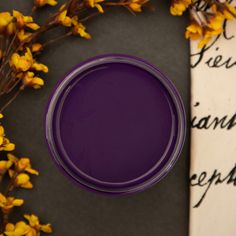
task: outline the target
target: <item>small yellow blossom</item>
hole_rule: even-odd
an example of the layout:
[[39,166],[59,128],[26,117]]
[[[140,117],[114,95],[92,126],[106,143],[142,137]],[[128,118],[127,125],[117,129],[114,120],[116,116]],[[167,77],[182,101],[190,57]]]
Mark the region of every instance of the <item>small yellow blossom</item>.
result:
[[36,30],[40,28],[40,26],[38,24],[34,23],[34,21],[32,17],[30,16],[25,16],[21,13],[19,11],[13,10],[13,15],[15,18],[17,22],[18,27],[21,28],[25,27],[25,26],[33,30]]
[[13,53],[13,54],[11,58],[11,65],[14,66],[17,71],[26,71],[30,69],[32,65],[33,62],[31,57],[28,56],[28,52],[26,52],[25,55],[21,56],[17,53]]
[[72,23],[72,19],[71,18],[67,16],[67,10],[63,10],[57,17],[57,21],[58,23],[64,25],[62,26],[70,27]]
[[10,169],[9,172],[9,174],[11,178],[16,174],[16,175],[14,184],[16,187],[20,187],[24,188],[29,189],[33,188],[33,185],[30,180],[30,176],[28,174],[24,173],[17,174],[16,173],[16,172]]
[[23,199],[19,199],[12,197],[6,197],[2,194],[0,192],[0,208],[1,208],[3,212],[8,213],[9,213],[9,212],[13,207],[17,206],[21,206],[24,202],[24,200]]
[[203,32],[202,27],[196,23],[194,21],[193,23],[189,25],[186,29],[185,36],[188,40],[189,38],[195,40],[200,38],[201,36],[202,38]]
[[23,41],[27,41],[27,42],[31,39],[32,33],[28,32],[24,32],[26,31],[22,29],[23,30],[20,30],[17,34],[18,39],[22,42]]
[[57,5],[57,1],[55,0],[34,0],[34,2],[35,6],[40,7],[42,7],[46,5],[54,6]]
[[37,71],[41,71],[45,73],[49,73],[47,72],[49,71],[47,66],[41,63],[34,62],[32,65],[31,69],[33,69]]
[[22,81],[25,86],[32,87],[35,89],[39,89],[40,88],[44,85],[44,80],[39,77],[35,76],[34,73],[29,71],[30,72],[27,72],[23,75],[22,80]]
[[15,149],[15,145],[9,141],[10,140],[5,137],[5,131],[3,127],[4,126],[0,126],[0,151],[11,151]]
[[199,41],[201,42],[198,43],[198,47],[201,48],[205,46],[212,38],[213,37],[218,35],[222,33],[223,29],[219,28],[221,29],[216,30],[206,31],[206,33],[204,35],[203,39]]
[[9,139],[5,138],[4,138],[3,142],[0,146],[0,151],[13,151],[15,148],[15,144],[11,143]]
[[42,44],[38,43],[34,43],[33,45],[32,43],[31,50],[33,52],[38,52],[42,50],[43,46]]
[[48,67],[46,65],[36,62],[34,59],[30,49],[28,48],[26,48],[26,52],[22,56],[17,53],[14,53],[11,58],[10,64],[14,67],[16,71],[23,72],[25,72],[29,70],[30,69],[38,71],[42,71],[45,73],[49,72],[48,71]]
[[0,113],[0,119],[2,119],[4,117],[2,113]]
[[104,11],[102,7],[99,3],[104,2],[104,0],[87,0],[87,4],[92,8],[97,8],[97,9],[100,13],[104,13]]
[[0,163],[0,176],[4,175],[8,169],[12,166],[13,163],[9,160],[1,160]]
[[32,169],[30,159],[26,157],[18,158],[14,155],[10,153],[7,156],[8,160],[15,164],[17,172],[21,172],[25,171],[31,174],[39,175],[38,174],[40,173],[34,169]]
[[142,6],[150,0],[131,0],[128,5],[128,6],[132,11],[137,12],[141,12],[142,10]]
[[182,15],[184,11],[188,8],[191,3],[191,0],[173,0],[170,8],[170,11],[172,15],[178,15],[178,16]]
[[11,22],[7,25],[6,30],[7,35],[9,35],[9,36],[14,34],[16,31],[16,26],[15,22]]
[[78,18],[76,17],[75,16],[72,20],[73,28],[73,33],[87,39],[91,39],[91,35],[90,34],[86,32],[86,28],[83,24],[78,22]]
[[4,32],[9,24],[11,23],[13,18],[9,12],[1,12],[0,15],[0,32]]
[[[29,231],[30,231],[30,226],[28,226],[25,222],[21,221],[15,224],[15,225],[11,223],[9,223],[6,225],[4,234],[8,236],[22,236],[27,235]],[[31,236],[35,236],[33,235],[32,235]],[[29,236],[31,235],[28,235]]]
[[24,217],[28,220],[30,227],[34,229],[38,232],[43,231],[41,232],[48,233],[52,233],[52,228],[50,224],[40,224],[39,219],[36,215],[32,214],[31,215],[25,214]]

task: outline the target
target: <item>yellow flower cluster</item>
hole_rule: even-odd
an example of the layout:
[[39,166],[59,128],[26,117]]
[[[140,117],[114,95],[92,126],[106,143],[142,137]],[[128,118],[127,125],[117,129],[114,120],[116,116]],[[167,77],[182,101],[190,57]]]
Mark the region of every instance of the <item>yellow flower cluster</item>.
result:
[[190,13],[191,21],[190,25],[186,28],[185,37],[188,39],[199,40],[198,47],[201,48],[205,46],[213,37],[218,35],[223,32],[223,25],[225,20],[231,20],[236,18],[236,9],[230,3],[226,2],[218,1],[214,0],[212,1],[208,1],[202,0],[202,5],[206,7],[199,10],[194,4],[197,3],[193,0],[172,0],[172,3],[170,9],[171,14],[181,16],[188,8]]
[[[13,151],[15,149],[15,145],[12,143],[10,141],[7,137],[6,139],[5,130],[4,128],[1,124],[0,126],[0,151]],[[1,167],[7,166],[10,164],[6,162],[1,162],[0,160],[0,173],[1,171]],[[0,114],[0,119],[4,117],[2,116],[4,115]]]
[[178,15],[178,16],[182,15],[185,10],[186,12],[186,10],[189,6],[191,4],[191,0],[173,0],[170,8],[170,11],[172,15]]
[[29,174],[37,175],[39,174],[37,170],[32,169],[31,164],[29,158],[24,157],[20,158],[18,158],[12,154],[10,152],[7,156],[9,161],[11,161],[14,165],[14,169],[10,169],[8,170],[9,174],[10,177],[14,179],[13,183],[13,187],[19,187],[29,189],[33,187],[33,184],[31,183]]
[[[13,70],[15,78],[22,81],[22,88],[27,87],[32,87],[36,89],[40,88],[44,85],[44,81],[39,77],[35,73],[35,71],[47,73],[49,68],[46,65],[39,63],[34,59],[33,54],[38,52],[42,50],[42,45],[38,43],[34,43],[29,47],[23,47],[11,55],[9,64]],[[20,11],[13,10],[12,15],[8,12],[4,12],[0,13],[0,34],[11,36],[14,38],[15,33],[19,42],[29,42],[32,36],[32,31],[38,30],[41,27],[35,23],[32,16],[24,16]],[[47,4],[51,5],[55,5],[56,1],[47,1],[43,0],[41,1],[35,1],[35,4],[39,4],[36,6],[43,6]],[[0,51],[0,59],[5,56],[5,52]],[[0,130],[0,136],[3,132],[3,130]],[[7,139],[4,140],[7,142]]]
[[82,38],[89,39],[91,38],[91,36],[90,34],[86,32],[86,28],[83,24],[78,21],[78,17],[76,16],[71,17],[67,15],[68,11],[68,10],[65,9],[65,5],[63,5],[60,10],[61,11],[59,15],[58,13],[57,20],[57,22],[62,25],[66,27],[70,27],[72,28],[72,32],[76,35],[80,35]]
[[40,224],[39,218],[35,215],[33,214],[29,215],[25,214],[24,216],[28,223],[26,223],[23,221],[17,222],[16,224],[8,223],[6,226],[6,228],[4,234],[7,236],[36,236],[40,235],[40,232],[49,233],[53,232],[52,231],[52,228],[50,224]]
[[34,22],[33,17],[29,16],[26,16],[19,12],[20,11],[13,10],[13,13],[11,14],[8,12],[4,12],[0,13],[0,33],[3,34],[10,36],[17,32],[18,39],[21,41],[25,40],[31,36],[31,33],[29,32],[25,32],[25,29],[36,30],[37,30],[41,27],[39,25]]
[[48,71],[48,67],[42,63],[38,63],[33,57],[32,51],[35,52],[42,49],[40,44],[36,44],[32,46],[32,49],[26,47],[26,51],[21,55],[18,53],[13,53],[11,57],[10,64],[13,69],[16,73],[16,78],[21,79],[24,86],[28,86],[37,89],[44,85],[44,82],[42,78],[35,76],[34,70],[35,71],[37,71],[47,73]]
[[[4,174],[8,172],[10,177],[10,181],[4,194],[0,193],[0,208],[3,215],[3,219],[8,219],[9,215],[14,207],[19,207],[24,204],[24,200],[22,199],[7,195],[16,187],[26,188],[29,189],[33,187],[32,183],[31,183],[29,174],[38,175],[38,171],[32,168],[31,163],[29,158],[25,157],[18,158],[11,153],[7,153],[7,160],[0,160],[0,182],[4,175]],[[23,216],[26,219],[27,223],[24,221],[20,221],[15,224],[3,221],[4,226],[1,236],[39,236],[41,232],[48,233],[52,233],[52,228],[50,224],[41,224],[38,217],[33,214],[29,215],[27,214]],[[4,140],[6,139],[4,129],[1,125],[1,142],[2,142],[0,151],[12,151],[16,146],[8,141],[8,146],[3,146]],[[0,118],[4,117],[0,113]]]
[[223,31],[223,24],[225,20],[231,20],[235,18],[236,16],[236,10],[234,7],[227,3],[223,3],[219,6],[213,4],[210,10],[212,10],[206,14],[206,21],[201,24],[202,23],[195,20],[193,20],[191,24],[187,27],[185,35],[187,39],[200,40],[197,47],[201,48],[205,46],[212,38],[213,37],[218,35],[222,33]]

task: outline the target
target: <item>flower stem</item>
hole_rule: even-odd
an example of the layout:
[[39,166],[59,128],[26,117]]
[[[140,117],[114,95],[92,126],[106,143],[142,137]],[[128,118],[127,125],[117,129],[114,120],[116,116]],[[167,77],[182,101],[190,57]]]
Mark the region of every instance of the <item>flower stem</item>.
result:
[[24,89],[20,88],[19,88],[15,94],[9,99],[7,103],[5,103],[5,105],[0,109],[0,113],[1,113],[15,100],[22,91]]

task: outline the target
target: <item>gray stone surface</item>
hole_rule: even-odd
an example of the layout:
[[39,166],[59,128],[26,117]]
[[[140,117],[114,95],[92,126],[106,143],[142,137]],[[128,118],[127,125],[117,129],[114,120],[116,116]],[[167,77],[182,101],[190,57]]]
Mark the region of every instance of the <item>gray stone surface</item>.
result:
[[[187,236],[188,228],[188,177],[189,155],[189,133],[180,159],[170,174],[157,185],[146,191],[137,195],[113,198],[86,192],[74,185],[60,173],[50,158],[44,140],[43,117],[46,102],[50,93],[58,80],[72,67],[83,60],[96,55],[106,53],[124,53],[133,55],[143,58],[159,67],[174,82],[183,98],[188,116],[189,114],[189,86],[190,82],[189,69],[189,50],[188,43],[184,38],[184,31],[187,21],[187,17],[173,17],[169,15],[168,9],[169,1],[154,1],[157,7],[156,13],[147,12],[134,17],[124,9],[117,9],[89,23],[88,29],[94,38],[90,41],[77,38],[71,38],[48,49],[39,59],[50,67],[50,73],[45,77],[46,85],[43,89],[37,91],[27,90],[5,113],[5,124],[7,132],[11,138],[17,145],[17,154],[32,157],[33,166],[40,171],[40,176],[32,179],[36,187],[31,191],[18,191],[18,195],[25,198],[26,203],[19,213],[13,215],[13,220],[17,219],[18,215],[27,212],[33,212],[41,216],[42,220],[51,222],[54,227],[54,235],[61,236],[69,235],[78,236],[171,236]],[[32,0],[12,0],[10,1],[0,1],[0,11],[16,8],[28,13]],[[46,8],[42,15],[50,11]]]

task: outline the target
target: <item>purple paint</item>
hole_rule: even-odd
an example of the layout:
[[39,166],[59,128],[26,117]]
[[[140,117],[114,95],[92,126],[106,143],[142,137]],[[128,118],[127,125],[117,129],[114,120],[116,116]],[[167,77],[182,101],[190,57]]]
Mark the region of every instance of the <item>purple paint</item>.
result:
[[185,133],[185,116],[183,106],[180,98],[172,83],[154,67],[140,59],[122,55],[105,55],[85,62],[79,65],[59,83],[51,97],[47,110],[46,119],[46,136],[50,152],[57,163],[67,174],[83,187],[102,193],[113,194],[124,194],[140,191],[158,182],[171,168],[179,155],[183,145]]

